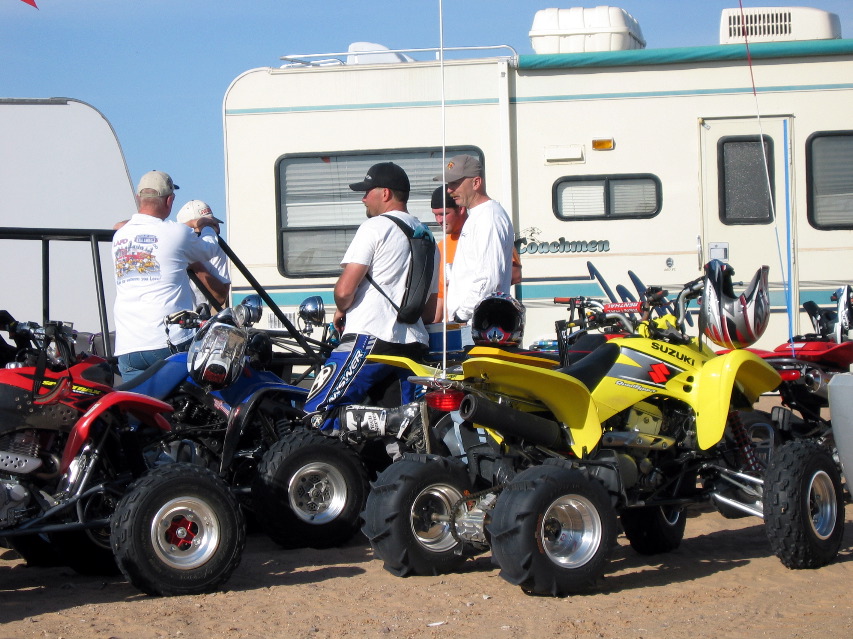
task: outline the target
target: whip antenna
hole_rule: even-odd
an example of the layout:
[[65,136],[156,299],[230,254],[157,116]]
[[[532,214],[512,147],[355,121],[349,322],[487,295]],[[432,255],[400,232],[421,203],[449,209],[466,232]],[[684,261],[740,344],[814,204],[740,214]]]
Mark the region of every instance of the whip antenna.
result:
[[[794,312],[790,277],[793,270],[792,239],[792,227],[790,205],[790,197],[789,170],[786,162],[784,169],[785,177],[786,223],[787,245],[786,253],[787,259],[787,269],[782,257],[781,241],[779,235],[776,209],[772,196],[772,188],[760,109],[754,75],[754,69],[751,56],[748,31],[746,17],[743,5],[743,0],[739,0],[742,33],[746,49],[747,60],[759,134],[760,145],[764,167],[768,198],[772,218],[783,285],[785,292],[789,342],[793,342],[793,334]],[[787,126],[785,126],[783,144],[786,149],[789,143]]]

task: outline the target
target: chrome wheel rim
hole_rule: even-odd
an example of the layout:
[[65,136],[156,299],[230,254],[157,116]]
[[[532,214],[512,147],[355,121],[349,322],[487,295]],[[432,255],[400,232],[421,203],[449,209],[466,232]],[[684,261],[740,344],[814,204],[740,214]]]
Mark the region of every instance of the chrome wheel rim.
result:
[[565,568],[574,568],[582,566],[589,562],[600,548],[603,531],[601,519],[597,510],[589,500],[575,495],[567,495],[557,499],[546,509],[539,528],[539,534],[545,554],[555,563]]
[[823,540],[829,538],[835,529],[837,514],[837,506],[835,488],[829,475],[823,471],[818,471],[811,478],[808,491],[808,504],[810,520],[814,535]]
[[299,519],[314,525],[326,524],[336,519],[345,508],[348,493],[346,481],[342,473],[333,466],[325,463],[315,462],[303,466],[292,476],[288,486],[288,499],[291,508]]
[[450,550],[455,547],[458,543],[452,532],[451,523],[451,518],[453,506],[463,495],[454,487],[444,484],[437,484],[428,487],[421,491],[414,500],[410,512],[410,525],[413,536],[420,545],[429,551],[438,553]]
[[188,497],[184,497],[170,500],[158,510],[151,524],[151,540],[154,551],[161,561],[178,570],[191,570],[201,566],[211,559],[219,545],[221,536],[220,523],[214,511],[204,500]]

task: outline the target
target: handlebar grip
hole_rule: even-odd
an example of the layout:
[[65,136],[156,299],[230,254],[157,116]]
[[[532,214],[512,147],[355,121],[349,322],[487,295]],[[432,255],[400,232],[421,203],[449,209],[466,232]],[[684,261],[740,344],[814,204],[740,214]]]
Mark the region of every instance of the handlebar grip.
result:
[[164,320],[166,324],[181,324],[192,319],[198,319],[198,315],[196,312],[188,310],[181,310],[166,316]]
[[704,288],[704,276],[696,279],[685,284],[684,288],[691,292],[695,292]]
[[569,304],[575,298],[565,297],[556,297],[552,299],[555,304]]

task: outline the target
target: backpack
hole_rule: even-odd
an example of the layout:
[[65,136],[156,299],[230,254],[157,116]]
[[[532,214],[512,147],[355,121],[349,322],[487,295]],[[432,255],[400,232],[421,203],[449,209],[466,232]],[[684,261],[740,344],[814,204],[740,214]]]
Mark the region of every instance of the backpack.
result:
[[397,321],[406,324],[415,324],[421,316],[429,298],[435,264],[436,241],[430,231],[425,225],[420,224],[414,229],[404,222],[392,215],[385,216],[394,222],[408,238],[410,250],[410,266],[406,282],[404,295],[399,306],[378,286],[371,276],[367,273],[366,278],[391,304],[397,312]]

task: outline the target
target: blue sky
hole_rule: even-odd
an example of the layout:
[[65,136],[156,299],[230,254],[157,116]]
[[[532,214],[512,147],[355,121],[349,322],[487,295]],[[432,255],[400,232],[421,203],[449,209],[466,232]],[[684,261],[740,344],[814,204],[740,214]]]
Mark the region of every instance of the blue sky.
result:
[[[0,97],[29,98],[68,97],[87,102],[102,112],[116,129],[134,184],[144,172],[155,168],[169,172],[180,186],[175,210],[188,199],[205,199],[217,215],[226,213],[222,129],[222,100],[231,81],[247,69],[279,65],[281,55],[345,51],[352,41],[374,41],[392,48],[423,48],[439,46],[439,0],[325,0],[37,0],[38,10],[18,0],[0,0]],[[534,0],[443,0],[444,46],[509,44],[522,54],[533,53],[528,36],[535,11],[549,7],[596,6],[604,2]],[[737,0],[624,0],[610,4],[628,10],[640,23],[648,48],[717,44],[721,9],[738,6]],[[844,38],[853,38],[853,0],[796,0],[768,2],[744,2],[744,6],[812,6],[839,14]]]

